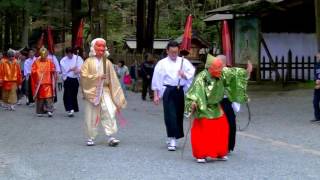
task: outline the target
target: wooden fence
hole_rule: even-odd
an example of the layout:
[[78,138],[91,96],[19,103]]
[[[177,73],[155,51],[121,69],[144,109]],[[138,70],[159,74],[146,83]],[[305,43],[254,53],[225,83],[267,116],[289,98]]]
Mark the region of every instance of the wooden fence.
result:
[[[144,55],[142,54],[132,54],[128,53],[124,54],[125,53],[121,54],[111,54],[109,57],[109,59],[112,59],[113,63],[117,63],[122,60],[126,63],[124,64],[129,67],[134,64],[135,60],[138,64],[142,64],[142,63],[144,60]],[[153,55],[155,59],[155,61],[158,61],[160,57],[157,55]]]
[[261,80],[272,80],[293,81],[300,81],[313,80],[314,78],[314,66],[317,60],[316,56],[310,57],[311,56],[306,57],[292,56],[292,53],[289,49],[288,55],[287,57],[281,56],[283,57],[274,57],[273,62],[263,56],[260,63],[260,74]]
[[[314,66],[317,60],[316,56],[310,56],[306,57],[302,56],[293,56],[290,49],[286,58],[285,56],[279,57],[275,57],[271,62],[269,58],[264,56],[261,58],[260,65],[260,74],[261,80],[274,80],[278,81],[280,80],[284,82],[291,81],[299,81],[314,80]],[[121,54],[112,54],[109,58],[113,60],[113,63],[117,63],[121,60],[123,60],[126,66],[130,67],[135,61],[140,65],[144,60],[144,56],[141,54],[136,54],[125,53]],[[158,61],[161,57],[158,55],[154,55],[155,60]]]

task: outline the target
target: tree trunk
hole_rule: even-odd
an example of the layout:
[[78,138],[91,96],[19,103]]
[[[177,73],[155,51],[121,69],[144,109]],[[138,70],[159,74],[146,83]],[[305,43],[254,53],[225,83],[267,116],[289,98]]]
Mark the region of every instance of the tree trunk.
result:
[[147,22],[146,37],[145,42],[146,46],[145,47],[147,52],[152,53],[153,49],[154,35],[154,26],[155,16],[156,4],[156,0],[148,0],[148,13]]
[[61,33],[62,39],[62,47],[64,51],[65,49],[65,34],[67,25],[66,22],[66,10],[67,12],[66,7],[67,5],[66,0],[63,0],[63,12],[62,23],[63,29]]
[[4,29],[5,27],[4,42],[4,49],[5,51],[9,49],[10,45],[10,25],[11,21],[9,12],[7,11],[6,15],[5,16],[5,25]]
[[137,0],[137,16],[136,33],[136,41],[137,47],[136,45],[136,50],[138,53],[142,53],[143,52],[144,44],[145,27],[145,0]]
[[[108,10],[106,9],[102,9],[103,15],[100,20],[102,23],[102,36],[107,42],[107,31],[108,15]],[[106,2],[101,2],[104,3],[108,3]]]
[[160,12],[160,7],[159,9],[160,4],[158,3],[157,2],[156,8],[155,23],[155,32],[154,35],[155,33],[158,38],[159,35],[159,26]]
[[203,6],[203,10],[202,15],[203,15],[207,14],[205,13],[207,9],[207,0],[204,0]]
[[86,41],[89,37],[89,35],[91,35],[93,31],[93,19],[92,15],[93,17],[93,11],[92,13],[93,9],[93,5],[92,0],[88,0],[88,12],[90,24],[90,32],[88,33],[86,38],[85,39]]
[[91,9],[91,31],[92,39],[96,38],[101,36],[101,31],[100,10],[100,0],[92,0],[91,5],[90,3]]
[[[3,27],[4,29],[3,22],[3,18],[0,18],[0,32],[1,36],[0,37],[0,49],[3,51],[4,50],[3,45],[3,40],[4,40],[2,35],[3,33]],[[1,16],[3,16],[2,13]]]
[[80,26],[81,18],[82,18],[80,14],[81,8],[81,0],[71,0],[71,6],[72,22],[72,47],[76,46],[75,45],[77,35],[79,26]]
[[197,15],[195,11],[196,11],[195,8],[194,2],[195,3],[193,0],[189,0],[189,2],[190,12],[193,13],[193,16],[197,17]]
[[29,21],[29,14],[27,9],[23,9],[23,15],[22,19],[23,23],[22,22],[23,26],[21,41],[20,47],[22,48],[23,47],[28,47],[28,40],[29,24],[30,26]]
[[12,41],[11,48],[15,48],[15,49],[19,48],[17,42],[18,42],[17,38],[18,40],[18,33],[19,35],[18,26],[18,20],[17,15],[13,16],[10,18],[12,19],[10,24],[11,26],[11,35]]

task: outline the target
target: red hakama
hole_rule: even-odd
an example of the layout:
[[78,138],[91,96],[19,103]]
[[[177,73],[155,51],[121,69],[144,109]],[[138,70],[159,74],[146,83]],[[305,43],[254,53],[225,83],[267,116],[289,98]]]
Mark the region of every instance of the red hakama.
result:
[[191,129],[191,141],[193,156],[198,159],[207,158],[205,157],[218,158],[227,155],[228,151],[228,144],[229,128],[226,116],[224,113],[222,117],[212,119],[202,118],[193,120],[193,125]]

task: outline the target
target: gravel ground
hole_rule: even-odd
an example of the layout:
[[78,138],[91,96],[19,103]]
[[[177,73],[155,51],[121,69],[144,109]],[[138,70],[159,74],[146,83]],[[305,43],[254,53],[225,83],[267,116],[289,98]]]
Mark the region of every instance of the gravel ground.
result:
[[[61,95],[53,118],[35,117],[34,108],[23,105],[19,106],[15,112],[0,110],[0,179],[61,180],[81,179],[100,180],[144,179],[148,180],[167,179],[260,179],[320,179],[320,173],[318,169],[320,165],[320,123],[309,123],[313,117],[312,100],[312,90],[294,90],[290,91],[250,91],[252,121],[248,129],[238,133],[236,149],[229,157],[227,162],[216,161],[198,165],[192,157],[189,140],[182,159],[181,154],[182,139],[179,143],[178,151],[172,152],[167,151],[165,143],[165,129],[163,119],[162,107],[153,105],[150,101],[140,101],[140,94],[128,93],[128,108],[122,112],[128,122],[127,126],[119,130],[117,137],[121,139],[121,143],[117,148],[108,147],[102,129],[96,141],[96,146],[86,147],[83,126],[83,108],[74,118],[68,118],[64,110]],[[239,124],[243,124],[248,116],[246,107],[242,105],[242,109],[238,116]],[[188,120],[185,120],[185,129],[188,129]],[[79,96],[80,105],[84,104]]]

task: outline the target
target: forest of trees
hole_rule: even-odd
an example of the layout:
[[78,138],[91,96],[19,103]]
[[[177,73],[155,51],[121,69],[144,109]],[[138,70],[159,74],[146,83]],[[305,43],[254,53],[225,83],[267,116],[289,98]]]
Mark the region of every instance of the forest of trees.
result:
[[229,3],[234,3],[238,1],[234,0],[174,0],[92,0],[61,0],[57,1],[47,0],[0,0],[0,12],[1,16],[0,21],[0,49],[4,50],[10,47],[14,48],[29,47],[35,44],[40,37],[42,32],[47,26],[51,26],[54,31],[54,38],[56,43],[63,42],[71,39],[73,46],[75,41],[75,36],[81,20],[83,18],[85,23],[84,30],[84,40],[85,44],[95,37],[99,36],[105,38],[109,44],[116,48],[120,49],[123,45],[124,38],[129,37],[137,37],[140,43],[138,46],[140,50],[144,49],[149,50],[152,43],[149,39],[158,38],[175,38],[182,34],[186,17],[190,14],[194,15],[193,24],[193,29],[210,42],[214,35],[214,28],[207,28],[203,21],[207,11]]

